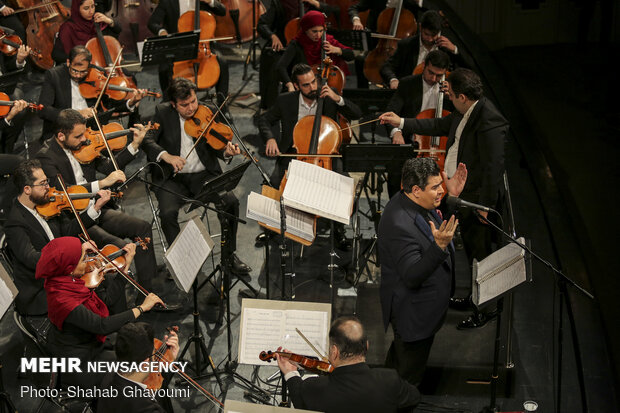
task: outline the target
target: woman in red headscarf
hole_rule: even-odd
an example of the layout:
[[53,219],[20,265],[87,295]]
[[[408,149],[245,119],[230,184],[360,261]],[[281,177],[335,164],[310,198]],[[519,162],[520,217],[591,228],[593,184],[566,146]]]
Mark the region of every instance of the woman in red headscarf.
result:
[[57,38],[52,53],[52,58],[59,63],[63,63],[67,60],[70,50],[75,46],[80,45],[84,45],[92,38],[96,37],[95,25],[99,25],[104,35],[109,35],[117,38],[122,29],[112,18],[96,10],[95,0],[72,0],[71,9],[71,18],[66,21],[60,26]]
[[[141,305],[114,315],[110,315],[107,307],[94,291],[87,288],[81,277],[85,274],[86,264],[85,259],[87,251],[93,251],[94,247],[87,243],[82,244],[77,237],[59,237],[49,242],[42,250],[36,269],[35,278],[44,280],[44,287],[47,295],[48,317],[52,325],[48,334],[48,349],[53,357],[79,357],[84,367],[87,361],[98,360],[114,360],[113,351],[104,351],[105,336],[116,331],[126,323],[134,321],[143,313],[152,309],[155,304],[164,302],[154,294],[149,294]],[[101,381],[101,376],[91,377],[91,373],[81,375],[63,374],[63,384],[81,384],[86,380],[95,386]],[[132,260],[135,249],[126,254],[127,260]]]
[[321,51],[325,50],[327,56],[331,58],[335,65],[341,68],[346,76],[349,72],[346,61],[352,61],[354,58],[354,53],[351,48],[340,43],[332,35],[326,35],[326,39],[325,43],[320,42],[325,28],[325,15],[318,11],[308,11],[300,20],[301,29],[299,33],[288,45],[285,52],[276,65],[276,69],[280,79],[290,93],[295,90],[292,82],[290,78],[290,72],[293,66],[298,63],[306,63],[311,66],[321,63]]

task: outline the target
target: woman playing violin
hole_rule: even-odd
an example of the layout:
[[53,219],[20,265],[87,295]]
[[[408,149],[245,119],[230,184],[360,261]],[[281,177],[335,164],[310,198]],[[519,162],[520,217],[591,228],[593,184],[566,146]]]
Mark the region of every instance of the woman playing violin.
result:
[[[96,360],[115,360],[112,352],[103,348],[107,335],[119,330],[123,325],[136,319],[145,312],[149,311],[157,304],[163,304],[162,300],[154,294],[149,294],[140,305],[112,316],[106,305],[95,292],[86,288],[81,278],[84,274],[86,266],[86,253],[96,250],[91,243],[83,243],[76,237],[61,237],[53,240],[43,248],[36,269],[36,278],[45,280],[44,284],[48,303],[48,317],[52,325],[48,335],[48,349],[53,357],[78,357],[83,363]],[[102,374],[90,373],[86,374],[72,373],[63,373],[62,384],[79,384],[85,387],[96,386],[101,382]],[[135,253],[135,246],[126,253],[127,259],[131,259]]]
[[325,27],[325,17],[320,11],[309,11],[301,18],[301,31],[289,44],[286,50],[276,66],[276,70],[281,80],[290,92],[295,90],[293,83],[289,76],[290,70],[296,63],[306,63],[311,66],[321,63],[322,49],[333,60],[335,65],[341,68],[347,76],[349,72],[346,61],[350,61],[354,59],[354,53],[352,49],[340,43],[332,35],[326,35],[326,40],[323,44],[321,40]]

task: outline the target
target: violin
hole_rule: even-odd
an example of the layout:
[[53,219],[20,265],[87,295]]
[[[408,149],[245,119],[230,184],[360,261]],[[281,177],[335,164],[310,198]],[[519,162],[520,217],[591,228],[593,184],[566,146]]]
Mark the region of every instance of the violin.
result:
[[259,359],[263,361],[271,362],[275,357],[276,354],[287,359],[291,362],[296,364],[314,373],[329,373],[333,372],[334,368],[328,361],[324,361],[312,356],[307,356],[281,351],[262,351],[259,355]]
[[[7,116],[11,109],[14,105],[16,101],[9,100],[9,96],[4,92],[0,92],[0,118]],[[29,103],[27,107],[32,110],[36,110],[41,111],[44,107],[44,105],[40,104]]]
[[[71,152],[81,164],[88,164],[100,156],[102,151],[107,148],[103,140],[105,139],[112,151],[118,151],[124,149],[127,144],[127,135],[133,132],[131,129],[124,129],[120,123],[112,122],[102,126],[102,131],[96,131],[88,127],[85,132],[86,139],[86,143],[78,149]],[[147,126],[147,130],[158,129],[160,125],[156,123],[155,124]]]
[[[96,98],[98,97],[105,84],[107,77],[104,73],[102,68],[98,68],[91,64],[87,77],[79,84],[79,89],[81,94],[85,99]],[[129,94],[135,92],[134,88],[129,87],[126,77],[120,77],[114,74],[110,79],[105,91],[106,95],[111,99],[119,101],[127,99]],[[147,91],[146,95],[149,96],[160,98],[162,94],[151,91]]]
[[[16,54],[19,48],[23,43],[20,37],[15,34],[11,35],[7,34],[4,30],[0,29],[0,51],[4,54],[8,56],[12,56]],[[39,52],[31,48],[29,55],[37,59],[42,59],[43,55]]]
[[[117,56],[122,52],[122,47],[118,41],[113,36],[104,36],[98,23],[94,23],[94,27],[96,32],[96,36],[88,41],[85,46],[92,53],[91,65],[102,67],[111,67],[114,63],[112,56]],[[122,69],[117,67],[114,72],[114,76],[123,79],[122,85],[131,89],[138,89],[133,79],[125,74]]]
[[199,105],[197,110],[191,118],[186,120],[184,124],[184,131],[190,136],[197,139],[204,135],[209,145],[216,150],[223,150],[232,139],[234,135],[232,130],[229,126],[219,122],[214,122],[215,116],[207,106]]
[[[114,266],[123,271],[126,267],[125,250],[116,246],[111,244],[107,244],[99,251],[107,258],[107,263],[98,255],[89,255],[85,260],[86,265],[85,274],[80,278],[85,282],[85,286],[90,289],[94,289],[98,287],[104,279],[107,273],[117,271],[112,267]],[[150,243],[150,238],[147,237],[143,239],[138,237],[133,243],[145,250],[148,248],[147,244]]]
[[[76,210],[81,211],[85,210],[88,207],[90,199],[96,196],[98,194],[88,192],[87,188],[81,185],[75,185],[67,188],[68,199],[64,192],[60,191],[53,187],[49,187],[47,196],[49,200],[46,204],[36,206],[37,211],[44,219],[49,219],[60,214],[62,210],[69,209],[74,206]],[[123,196],[122,192],[112,193],[112,197],[119,198]]]

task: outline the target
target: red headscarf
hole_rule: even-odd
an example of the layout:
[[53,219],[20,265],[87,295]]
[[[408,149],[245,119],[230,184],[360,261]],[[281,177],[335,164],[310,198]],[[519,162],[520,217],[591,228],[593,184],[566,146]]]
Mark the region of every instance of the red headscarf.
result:
[[[64,321],[70,312],[78,306],[82,304],[94,313],[102,317],[108,317],[109,313],[105,303],[98,297],[94,291],[87,288],[83,280],[74,278],[70,275],[76,267],[80,260],[82,251],[80,239],[73,237],[59,237],[49,242],[41,251],[41,256],[37,264],[35,275],[36,279],[45,279],[44,286],[47,294],[48,312],[48,319],[61,331]],[[105,341],[105,336],[98,334],[97,339],[101,342]]]
[[[59,29],[58,35],[62,43],[65,53],[69,54],[71,49],[75,46],[80,45],[84,45],[92,38],[96,36],[95,25],[94,20],[87,20],[82,17],[79,10],[80,5],[86,0],[72,0],[71,9],[71,18],[62,24]],[[101,29],[102,31],[108,24],[99,23]]]
[[[320,40],[316,42],[312,40],[306,35],[306,31],[317,26],[325,26],[325,17],[323,13],[314,10],[312,11],[308,11],[300,20],[301,30],[295,39],[301,46],[303,50],[308,64],[311,66],[321,63],[321,56],[322,44]],[[346,62],[339,56],[329,55],[335,65],[341,68],[346,76],[350,74]],[[350,47],[344,45],[337,41],[332,35],[326,34],[326,41],[333,45],[342,49],[350,49]]]

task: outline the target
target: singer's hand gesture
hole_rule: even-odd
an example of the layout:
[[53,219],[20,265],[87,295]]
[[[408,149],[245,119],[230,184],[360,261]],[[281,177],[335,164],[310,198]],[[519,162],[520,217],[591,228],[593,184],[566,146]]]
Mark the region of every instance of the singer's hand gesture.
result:
[[437,245],[443,250],[448,246],[452,239],[454,235],[456,229],[458,225],[458,218],[457,220],[453,214],[448,222],[444,220],[438,230],[434,225],[433,221],[429,221],[431,231]]

